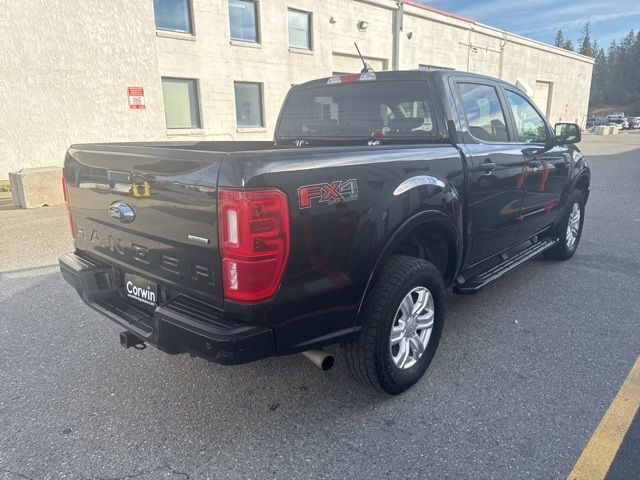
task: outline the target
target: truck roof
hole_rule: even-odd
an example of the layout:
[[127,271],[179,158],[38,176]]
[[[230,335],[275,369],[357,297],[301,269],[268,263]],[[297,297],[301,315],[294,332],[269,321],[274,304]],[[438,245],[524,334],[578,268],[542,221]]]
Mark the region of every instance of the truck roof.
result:
[[[393,81],[394,80],[414,80],[417,78],[430,78],[437,77],[445,79],[453,75],[463,75],[466,77],[473,77],[479,79],[497,82],[513,87],[518,88],[518,87],[510,83],[500,79],[486,75],[462,71],[446,69],[434,69],[418,68],[420,69],[387,71],[379,71],[374,72],[377,80]],[[293,89],[317,87],[327,85],[328,80],[331,78],[344,75],[356,75],[361,72],[355,72],[351,73],[337,74],[331,77],[327,77],[313,80],[294,86]]]

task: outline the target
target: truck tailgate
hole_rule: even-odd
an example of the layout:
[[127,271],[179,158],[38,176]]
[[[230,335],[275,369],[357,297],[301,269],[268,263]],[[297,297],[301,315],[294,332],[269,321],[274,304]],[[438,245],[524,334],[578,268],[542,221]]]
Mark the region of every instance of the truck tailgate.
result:
[[218,250],[217,209],[217,181],[220,164],[227,153],[184,149],[170,146],[139,146],[128,144],[93,144],[70,147],[65,160],[65,173],[69,199],[69,206],[76,237],[77,252],[113,264],[125,273],[144,277],[174,291],[204,297],[213,304],[222,305],[222,294],[220,258]]

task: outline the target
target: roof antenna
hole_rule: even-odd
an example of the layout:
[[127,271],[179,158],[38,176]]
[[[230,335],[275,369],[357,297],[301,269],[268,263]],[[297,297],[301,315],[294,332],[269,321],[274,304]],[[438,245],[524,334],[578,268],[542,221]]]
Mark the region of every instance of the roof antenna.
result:
[[370,72],[373,73],[374,71],[370,65],[365,61],[363,56],[362,55],[356,42],[354,42],[355,47],[360,58],[363,64],[363,68],[360,73],[366,73]]

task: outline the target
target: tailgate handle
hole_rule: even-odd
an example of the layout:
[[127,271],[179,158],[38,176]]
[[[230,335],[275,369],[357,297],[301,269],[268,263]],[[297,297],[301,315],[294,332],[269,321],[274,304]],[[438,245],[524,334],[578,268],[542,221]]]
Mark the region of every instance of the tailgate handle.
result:
[[131,172],[112,170],[107,170],[108,186],[112,189],[118,190],[117,186],[123,186],[127,190],[131,188],[132,181]]

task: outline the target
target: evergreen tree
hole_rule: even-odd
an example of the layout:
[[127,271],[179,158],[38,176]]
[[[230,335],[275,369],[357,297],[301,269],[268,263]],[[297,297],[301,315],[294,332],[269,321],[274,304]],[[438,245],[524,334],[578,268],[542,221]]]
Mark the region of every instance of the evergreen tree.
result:
[[589,21],[584,25],[579,41],[578,39],[579,49],[579,53],[591,57],[595,57],[595,53],[594,49],[592,45],[591,36],[591,21]]
[[597,41],[594,41],[592,46],[595,53],[595,62],[593,68],[592,82],[590,96],[590,104],[595,105],[602,104],[604,99],[604,84],[606,73],[606,55],[603,49],[599,47]]
[[[592,25],[588,21],[583,28],[578,43],[578,52],[594,58],[590,97],[590,106],[607,105],[622,107],[627,115],[640,115],[640,32],[631,31],[620,40],[614,39],[607,49],[602,48],[597,41],[592,40]],[[567,50],[574,51],[574,47],[571,39],[566,37],[560,29],[555,36],[554,44]]]
[[640,115],[640,33],[639,31],[635,38],[632,50],[631,62],[632,68],[632,82],[630,86],[631,94],[634,99],[633,104],[633,109],[632,114],[636,115]]
[[613,40],[606,51],[597,42],[591,40],[591,25],[588,24],[583,28],[579,43],[579,52],[585,55],[589,55],[589,47],[593,53],[594,62],[591,80],[591,92],[589,99],[589,106],[609,105],[623,108],[627,115],[640,115],[640,33],[635,33],[632,29],[621,41]]
[[607,52],[607,68],[604,89],[604,102],[610,104],[616,104],[621,101],[619,89],[620,63],[620,49],[615,39],[611,43]]
[[633,102],[633,95],[636,68],[633,64],[633,58],[635,39],[635,35],[632,29],[624,38],[620,44],[619,59],[619,65],[618,72],[621,77],[617,81],[617,90],[622,101],[622,103],[627,104]]

